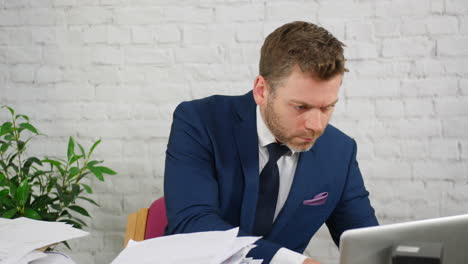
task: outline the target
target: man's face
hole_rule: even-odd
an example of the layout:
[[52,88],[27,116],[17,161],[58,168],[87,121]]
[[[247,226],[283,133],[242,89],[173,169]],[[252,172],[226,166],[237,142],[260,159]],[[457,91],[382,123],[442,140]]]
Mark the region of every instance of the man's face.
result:
[[291,149],[298,152],[308,151],[320,135],[322,135],[329,121],[338,98],[338,93],[342,80],[343,75],[339,75],[327,81],[317,79],[308,74],[304,73],[296,66],[288,77],[287,77],[279,84],[274,93],[271,92],[271,88],[262,76],[258,76],[255,82],[254,93],[255,101],[259,105],[264,121],[277,140],[286,145]]

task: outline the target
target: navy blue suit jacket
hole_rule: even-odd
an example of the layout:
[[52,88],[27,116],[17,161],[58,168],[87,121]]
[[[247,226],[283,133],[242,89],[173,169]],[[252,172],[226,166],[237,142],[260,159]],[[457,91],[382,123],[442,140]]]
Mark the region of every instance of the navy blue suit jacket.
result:
[[[251,235],[253,226],[259,186],[259,167],[258,140],[256,124],[256,105],[251,92],[241,96],[213,96],[180,104],[175,111],[166,154],[164,189],[168,220],[167,234],[185,233],[229,229],[239,226],[241,235]],[[356,142],[331,125],[328,125],[324,133],[309,151],[301,153],[289,195],[285,204],[275,221],[270,234],[259,241],[249,255],[262,259],[267,264],[281,246],[302,253],[312,237],[322,224],[326,223],[337,246],[341,234],[348,229],[370,226],[378,224],[360,173],[356,159]],[[328,192],[327,201],[321,205],[304,205],[303,202],[322,192]]]

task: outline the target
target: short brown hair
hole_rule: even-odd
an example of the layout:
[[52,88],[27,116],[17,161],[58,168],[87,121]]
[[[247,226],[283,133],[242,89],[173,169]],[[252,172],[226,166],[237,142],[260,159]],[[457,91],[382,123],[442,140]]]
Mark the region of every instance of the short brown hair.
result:
[[303,72],[310,73],[315,77],[324,80],[328,80],[337,75],[342,74],[346,71],[343,50],[344,44],[338,40],[330,33],[326,29],[311,23],[300,21],[296,21],[284,25],[278,28],[268,35],[261,49],[261,54],[259,66],[259,73],[266,79],[273,89],[277,86],[282,79],[289,75],[292,70],[293,66],[298,65]]

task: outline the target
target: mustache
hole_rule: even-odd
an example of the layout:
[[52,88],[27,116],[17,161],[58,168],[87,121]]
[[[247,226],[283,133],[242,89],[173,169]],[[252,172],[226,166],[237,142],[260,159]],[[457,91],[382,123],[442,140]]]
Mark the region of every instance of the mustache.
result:
[[295,136],[305,138],[310,138],[312,139],[317,137],[315,136],[322,134],[319,132],[314,132],[310,133],[310,132],[308,133],[302,133]]
[[324,130],[320,130],[322,131],[317,131],[298,133],[297,135],[293,135],[293,137],[299,137],[304,138],[317,140],[316,139],[319,137],[324,133]]

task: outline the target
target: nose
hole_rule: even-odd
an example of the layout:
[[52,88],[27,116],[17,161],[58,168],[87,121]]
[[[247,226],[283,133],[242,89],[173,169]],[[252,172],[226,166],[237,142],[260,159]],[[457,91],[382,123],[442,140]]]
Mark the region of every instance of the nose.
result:
[[321,113],[320,109],[311,109],[311,110],[306,117],[305,123],[305,127],[307,130],[318,131],[319,131],[323,130],[323,125],[322,121],[324,117],[322,115],[322,111]]

